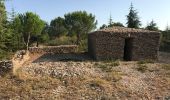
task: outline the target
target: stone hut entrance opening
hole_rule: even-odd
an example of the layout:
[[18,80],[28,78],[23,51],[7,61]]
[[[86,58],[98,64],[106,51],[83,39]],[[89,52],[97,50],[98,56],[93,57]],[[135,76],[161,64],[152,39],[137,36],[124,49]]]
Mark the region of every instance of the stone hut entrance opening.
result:
[[131,61],[132,60],[133,48],[133,38],[127,38],[125,39],[124,52],[124,57],[123,57],[125,61]]
[[146,59],[157,60],[158,58],[158,54],[160,43],[160,39],[161,33],[156,31],[151,31],[142,29],[138,29],[121,27],[110,27],[112,28],[107,28],[100,30],[95,31],[88,34],[88,54],[96,60],[106,60],[110,59],[112,60],[117,59],[129,61],[145,60]]

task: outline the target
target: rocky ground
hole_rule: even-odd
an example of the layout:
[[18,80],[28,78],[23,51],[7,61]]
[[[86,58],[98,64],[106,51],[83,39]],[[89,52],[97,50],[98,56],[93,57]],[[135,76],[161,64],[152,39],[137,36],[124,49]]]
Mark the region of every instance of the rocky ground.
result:
[[[127,62],[117,61],[109,61],[97,62],[90,60],[87,56],[83,55],[62,55],[58,56],[52,55],[45,55],[41,56],[39,55],[31,56],[30,62],[25,63],[25,65],[17,70],[17,75],[13,75],[9,74],[4,77],[0,77],[0,99],[22,100],[28,99],[39,100],[128,100],[141,100],[139,99],[148,100],[170,100],[170,65],[168,61],[168,55],[166,59],[166,63],[163,61],[156,62],[150,61]],[[164,55],[162,52],[160,56]],[[68,59],[64,58],[62,57],[68,57]]]

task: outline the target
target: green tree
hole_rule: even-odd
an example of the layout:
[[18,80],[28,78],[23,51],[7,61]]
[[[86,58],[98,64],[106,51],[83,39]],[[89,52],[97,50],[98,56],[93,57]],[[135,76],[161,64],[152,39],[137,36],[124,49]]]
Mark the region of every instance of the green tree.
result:
[[158,31],[159,30],[156,23],[152,20],[146,27],[145,29],[153,31]]
[[66,34],[67,32],[67,30],[65,26],[65,22],[64,18],[58,17],[57,18],[51,21],[50,26],[51,30],[50,35],[53,37],[57,37],[55,36],[59,37]]
[[110,16],[108,26],[109,27],[113,27],[113,20],[111,14]]
[[127,27],[132,28],[140,28],[141,24],[140,20],[139,19],[138,12],[135,10],[134,9],[132,2],[131,4],[129,14],[127,16],[127,24],[126,22],[127,26]]
[[45,25],[44,21],[40,19],[41,18],[37,15],[31,12],[27,12],[24,14],[19,14],[19,18],[21,22],[21,27],[22,33],[24,37],[24,41],[26,45],[28,51],[28,49],[30,44],[30,40],[31,36],[35,36],[36,37],[40,35]]
[[7,17],[4,3],[3,1],[0,1],[0,40],[3,41],[4,39],[4,35],[6,30],[5,25],[6,27]]
[[40,37],[39,35],[39,40],[41,43],[45,43],[45,42],[49,41],[50,38],[49,35],[50,26],[46,23],[45,26],[42,31]]
[[1,59],[5,56],[3,56],[6,52],[5,48],[6,49],[7,49],[6,42],[6,38],[7,40],[6,35],[7,37],[6,30],[7,32],[6,26],[7,22],[6,24],[7,20],[7,17],[5,8],[4,1],[2,1],[0,0],[0,59]]
[[119,22],[115,22],[114,24],[113,22],[113,26],[125,27],[124,26],[123,24]]
[[86,34],[91,31],[95,29],[97,24],[97,21],[95,20],[95,16],[90,13],[89,15],[86,11],[77,11],[75,12],[69,13],[64,15],[65,19],[66,28],[68,29],[69,33],[69,34],[73,34],[76,33],[77,39],[77,43],[75,44],[79,45],[80,44],[81,36]]
[[[14,18],[12,18],[11,27],[13,29],[14,39],[16,36],[16,40],[17,44],[16,42],[17,48],[18,49],[20,49],[21,46],[22,48],[24,44],[23,43],[23,38],[22,33],[23,29],[21,24],[21,20],[20,20],[19,16],[14,16]],[[14,42],[15,44],[15,41]]]
[[104,29],[108,27],[106,24],[103,24],[100,28],[100,29]]

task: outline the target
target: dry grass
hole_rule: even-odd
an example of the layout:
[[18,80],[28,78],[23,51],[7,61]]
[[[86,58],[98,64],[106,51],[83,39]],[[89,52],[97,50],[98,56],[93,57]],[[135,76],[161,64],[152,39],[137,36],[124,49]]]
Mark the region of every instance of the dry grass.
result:
[[166,70],[170,70],[170,64],[165,64],[161,67]]
[[139,64],[137,68],[137,70],[143,73],[147,71],[148,67],[148,66],[144,64],[143,66],[143,64]]
[[149,59],[145,59],[147,60],[138,61],[137,64],[143,64],[152,63],[152,65],[155,61]]
[[0,99],[11,99],[13,98],[14,100],[19,99],[30,99],[37,98],[37,99],[41,97],[48,99],[50,98],[46,96],[50,94],[47,93],[50,92],[51,89],[53,89],[59,85],[61,83],[58,80],[50,78],[50,77],[37,78],[24,80],[18,78],[18,77],[12,75],[8,75],[5,77],[0,78]]
[[107,72],[111,72],[114,66],[115,67],[120,65],[120,61],[116,60],[118,61],[108,61],[100,62],[96,62],[94,65],[101,69],[102,71]]
[[[170,73],[168,64],[151,64],[143,63],[137,64],[137,62],[125,62],[116,61],[98,62],[76,62],[72,61],[66,62],[45,63],[43,70],[47,69],[47,66],[53,67],[57,73],[61,72],[59,70],[63,68],[60,78],[46,75],[39,76],[39,72],[33,77],[31,73],[25,72],[28,70],[21,70],[25,67],[22,67],[15,72],[18,73],[14,76],[11,74],[7,75],[4,77],[0,77],[0,99],[10,99],[19,100],[17,99],[26,100],[33,99],[66,100],[76,100],[80,99],[89,100],[113,100],[117,99],[121,100],[128,99],[146,99],[149,95],[151,99],[152,98],[156,98],[158,96],[162,96],[164,99],[170,92],[168,89],[170,89],[169,85],[170,80],[169,79],[168,73]],[[41,64],[30,64],[35,68],[39,67],[38,65],[44,66],[42,62]],[[157,68],[155,72],[146,71],[149,69],[154,69]],[[76,76],[68,76],[73,74],[73,70]],[[147,90],[147,96],[145,94]],[[80,72],[82,73],[77,73]]]
[[105,78],[107,81],[111,81],[116,82],[122,79],[123,73],[118,71],[113,71],[109,73],[108,73]]

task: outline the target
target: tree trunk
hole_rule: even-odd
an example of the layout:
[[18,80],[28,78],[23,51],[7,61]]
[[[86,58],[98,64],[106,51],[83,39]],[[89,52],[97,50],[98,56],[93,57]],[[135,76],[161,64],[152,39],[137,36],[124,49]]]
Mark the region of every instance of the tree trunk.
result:
[[80,43],[80,34],[77,34],[77,40],[76,44],[79,45]]
[[27,44],[26,42],[27,49],[27,53],[29,49],[30,36],[30,33],[28,33]]

